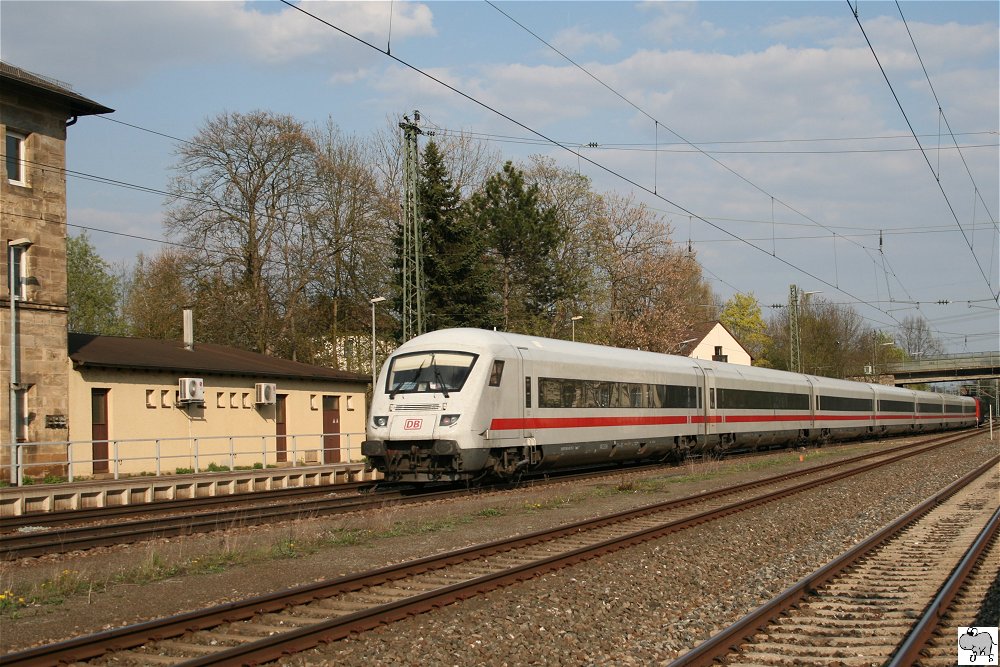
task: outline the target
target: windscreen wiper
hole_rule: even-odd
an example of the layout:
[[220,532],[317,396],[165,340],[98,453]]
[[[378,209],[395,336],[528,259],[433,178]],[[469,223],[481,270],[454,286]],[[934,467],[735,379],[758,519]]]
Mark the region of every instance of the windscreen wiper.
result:
[[435,361],[435,356],[433,353],[431,356],[431,366],[433,370],[434,376],[440,385],[442,393],[445,398],[450,398],[447,390],[446,385],[439,371]]

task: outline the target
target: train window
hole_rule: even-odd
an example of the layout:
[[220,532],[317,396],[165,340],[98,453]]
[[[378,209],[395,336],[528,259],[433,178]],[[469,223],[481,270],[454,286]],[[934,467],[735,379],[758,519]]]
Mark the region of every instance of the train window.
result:
[[496,387],[500,386],[504,365],[504,360],[494,360],[491,371],[489,381],[489,386]]
[[819,396],[820,409],[828,411],[862,411],[871,412],[873,408],[873,400],[864,398],[856,398],[829,396]]
[[809,394],[802,394],[721,388],[718,391],[718,405],[720,409],[753,409],[776,410],[809,410]]
[[914,410],[914,404],[910,401],[888,400],[880,400],[878,403],[878,408],[880,412],[901,412],[912,413]]
[[917,402],[917,413],[943,413],[943,408],[942,404],[938,403],[933,403]]
[[421,352],[396,356],[391,361],[387,376],[387,391],[392,398],[398,393],[426,393],[460,391],[468,377],[479,355],[461,352],[441,351],[439,352]]
[[711,387],[710,394],[710,409],[716,409],[716,389]]
[[532,406],[531,393],[532,395],[531,386],[531,377],[526,375],[525,380],[525,408],[531,408]]

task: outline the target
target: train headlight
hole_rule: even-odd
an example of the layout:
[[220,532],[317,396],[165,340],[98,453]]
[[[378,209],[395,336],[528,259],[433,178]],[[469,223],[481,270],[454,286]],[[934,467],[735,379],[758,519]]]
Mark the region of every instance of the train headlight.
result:
[[387,416],[373,416],[373,422],[374,426],[379,427],[383,427],[387,426],[388,418]]
[[451,426],[455,424],[459,419],[460,415],[456,414],[444,414],[446,415],[441,415],[439,424],[444,427],[445,426]]

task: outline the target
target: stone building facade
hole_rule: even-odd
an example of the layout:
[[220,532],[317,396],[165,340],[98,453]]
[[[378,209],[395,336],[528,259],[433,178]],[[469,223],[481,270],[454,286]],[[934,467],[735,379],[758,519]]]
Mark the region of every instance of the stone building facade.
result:
[[[111,113],[111,109],[75,93],[65,85],[0,62],[0,132],[4,134],[3,157],[4,173],[0,179],[0,221],[2,225],[4,289],[0,290],[0,368],[6,388],[1,414],[0,480],[10,479],[11,462],[15,449],[12,441],[37,443],[67,441],[69,391],[67,346],[66,199],[65,162],[67,129],[80,116]],[[65,444],[24,449],[32,459],[65,459]]]

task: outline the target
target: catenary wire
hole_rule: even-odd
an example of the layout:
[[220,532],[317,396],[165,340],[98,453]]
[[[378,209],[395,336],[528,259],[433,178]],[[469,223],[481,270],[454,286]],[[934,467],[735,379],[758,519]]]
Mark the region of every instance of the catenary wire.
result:
[[[1000,305],[1000,290],[994,294],[992,281],[988,278],[962,225],[954,208],[943,187],[940,178],[936,173],[925,150],[921,150],[922,155],[932,174],[952,216],[961,231],[972,256],[994,300]],[[923,147],[913,126],[887,74],[861,21],[857,7],[851,7],[851,0],[847,0],[848,5],[884,79],[900,111],[918,146]]]
[[[580,153],[501,111],[393,54],[388,53],[377,46],[287,0],[280,0],[283,4],[367,47],[384,55],[391,60],[449,90],[472,103],[563,149],[591,165],[654,197],[659,199],[681,211],[730,236],[739,239],[737,235],[719,226],[619,172]],[[747,245],[814,280],[861,302],[861,299],[835,284],[782,257],[777,256],[756,244],[742,241]],[[900,323],[889,313],[880,311],[898,324]],[[807,219],[812,219],[804,214],[800,214]]]

